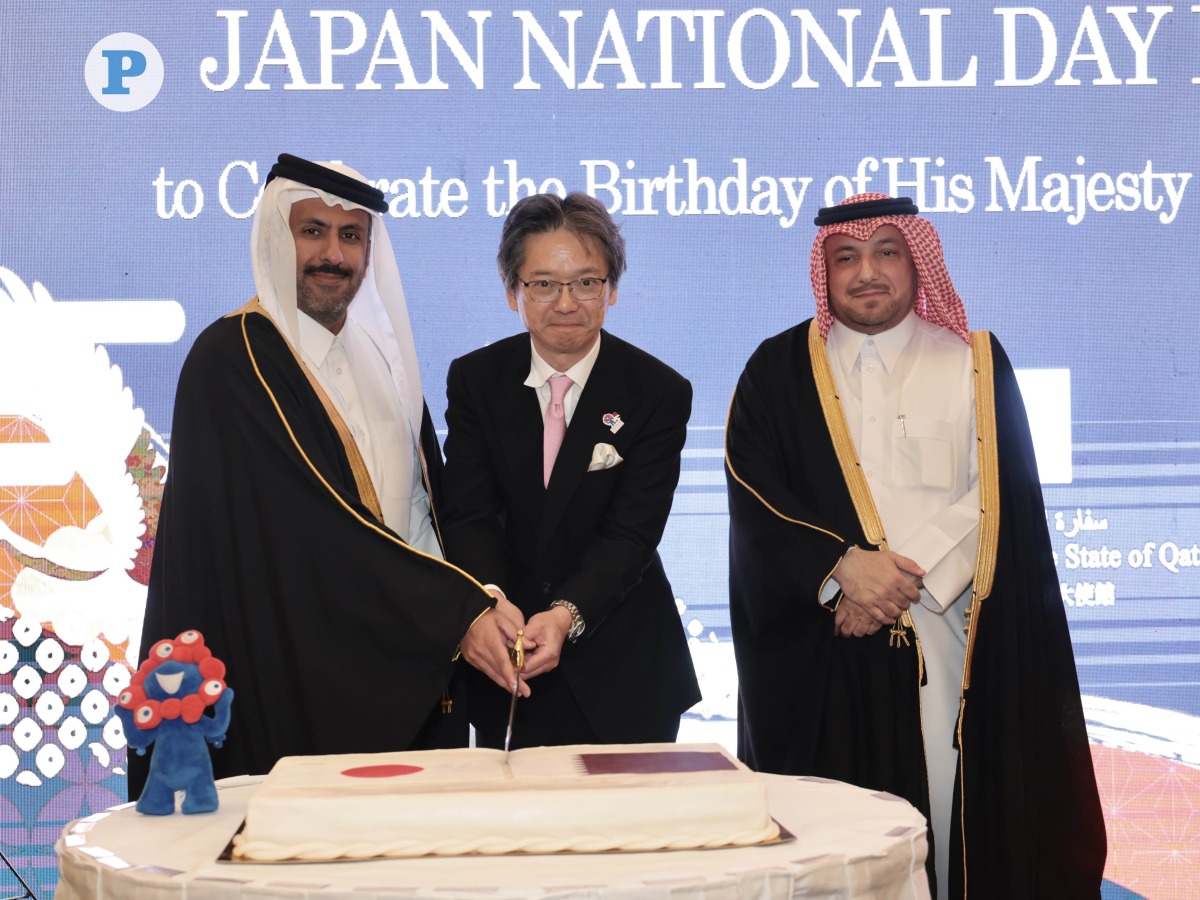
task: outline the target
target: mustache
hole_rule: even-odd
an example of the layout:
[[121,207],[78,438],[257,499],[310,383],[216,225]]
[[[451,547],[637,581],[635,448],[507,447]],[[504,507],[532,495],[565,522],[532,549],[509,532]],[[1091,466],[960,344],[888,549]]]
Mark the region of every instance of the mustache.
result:
[[857,296],[863,293],[874,291],[886,291],[889,289],[887,285],[879,283],[874,283],[847,290],[848,296]]
[[350,269],[334,264],[322,264],[320,265],[312,265],[306,266],[303,270],[304,275],[323,274],[337,275],[348,279],[354,274]]

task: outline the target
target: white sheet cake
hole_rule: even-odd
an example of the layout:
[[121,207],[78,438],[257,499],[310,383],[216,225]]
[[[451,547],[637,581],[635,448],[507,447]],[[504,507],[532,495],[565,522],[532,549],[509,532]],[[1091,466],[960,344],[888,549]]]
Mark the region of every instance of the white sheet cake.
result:
[[245,827],[235,841],[234,859],[269,861],[442,855],[580,852],[709,848],[763,843],[779,835],[768,814],[765,782],[715,744],[642,744],[638,745],[587,745],[530,748],[512,752],[506,766],[502,751],[476,749],[286,758],[278,763],[250,801]]

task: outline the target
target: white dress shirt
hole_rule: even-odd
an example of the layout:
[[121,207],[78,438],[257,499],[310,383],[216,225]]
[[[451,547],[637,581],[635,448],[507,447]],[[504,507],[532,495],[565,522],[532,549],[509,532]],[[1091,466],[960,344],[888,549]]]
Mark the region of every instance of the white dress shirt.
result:
[[395,389],[390,366],[370,336],[350,318],[337,336],[302,312],[298,313],[298,321],[302,359],[314,374],[348,425],[368,471],[386,524],[413,547],[441,559],[442,555],[431,520],[431,504],[422,479],[417,440],[411,429],[401,395]]
[[535,388],[542,416],[544,422],[551,397],[550,378],[557,374],[565,375],[572,379],[573,383],[563,400],[565,422],[569,425],[579,398],[598,357],[600,350],[601,336],[597,335],[596,341],[585,356],[565,371],[560,373],[541,357],[531,342],[531,366],[529,375],[523,383],[527,386]]

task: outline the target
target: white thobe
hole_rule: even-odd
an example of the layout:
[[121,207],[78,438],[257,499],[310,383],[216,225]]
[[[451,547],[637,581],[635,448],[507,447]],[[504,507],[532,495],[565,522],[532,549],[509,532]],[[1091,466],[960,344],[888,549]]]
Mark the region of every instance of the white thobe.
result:
[[394,384],[391,368],[370,335],[350,318],[336,335],[300,311],[298,318],[302,360],[316,376],[351,431],[372,482],[385,523],[410,545],[428,554],[443,557],[432,522],[430,500],[423,481],[417,437],[412,431],[410,414]]
[[867,336],[834,322],[825,345],[851,434],[891,550],[915,560],[926,572],[920,603],[910,609],[924,656],[928,682],[920,694],[940,898],[947,897],[950,829],[957,752],[953,747],[966,645],[965,616],[978,548],[979,502],[972,353],[969,346],[950,330],[929,324],[912,312],[900,324],[881,334]]

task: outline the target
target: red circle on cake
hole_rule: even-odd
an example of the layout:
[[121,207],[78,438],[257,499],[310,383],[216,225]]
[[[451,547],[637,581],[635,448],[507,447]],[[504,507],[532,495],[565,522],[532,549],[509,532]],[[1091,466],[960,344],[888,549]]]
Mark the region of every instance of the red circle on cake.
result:
[[340,773],[346,776],[360,778],[384,778],[401,776],[423,771],[423,767],[397,764],[387,764],[383,765],[377,765],[356,767],[344,770]]

